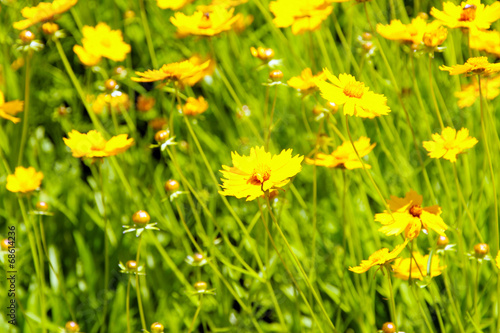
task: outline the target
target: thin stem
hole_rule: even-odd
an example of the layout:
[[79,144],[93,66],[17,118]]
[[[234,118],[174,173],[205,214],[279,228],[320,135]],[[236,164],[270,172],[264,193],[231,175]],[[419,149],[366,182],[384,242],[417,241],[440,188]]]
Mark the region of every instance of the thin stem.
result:
[[266,140],[266,150],[270,149],[269,148],[269,143],[271,135],[271,133],[273,125],[273,120],[274,114],[277,98],[277,91],[278,85],[276,85],[275,88],[275,93],[271,110],[269,122],[268,126],[268,130]]
[[101,190],[101,197],[103,209],[104,229],[104,289],[103,312],[103,321],[100,332],[103,333],[106,329],[106,321],[108,297],[109,273],[109,244],[107,232],[108,228],[108,220],[106,214],[104,187],[103,177],[102,170],[102,162],[99,161],[99,177],[100,184]]
[[[136,274],[136,289],[138,305],[142,328],[144,330],[146,330],[146,323],[143,309],[141,295],[139,281],[139,274]],[[139,267],[139,263],[143,233],[139,236],[139,242],[136,257],[136,262]]]
[[[37,225],[33,220],[33,231],[37,247],[37,251],[39,256],[40,282],[41,294],[41,320],[42,332],[45,333],[47,332],[47,329],[45,323],[47,319],[45,295],[45,272],[44,265],[45,261],[44,259],[43,250],[40,233],[38,229]],[[31,210],[29,199],[28,201],[28,205],[31,216],[33,211],[32,208]]]
[[397,328],[397,321],[396,312],[395,301],[394,297],[393,290],[390,273],[391,273],[390,270],[389,266],[385,266],[387,274],[387,277],[389,289],[390,299],[389,298],[390,303],[391,319],[395,327],[395,332],[399,332]]
[[32,53],[30,52],[26,54],[25,60],[26,64],[25,71],[25,82],[24,105],[24,112],[22,132],[21,141],[19,149],[18,161],[17,165],[20,166],[22,165],[24,150],[27,138],[28,130],[28,122],[30,94],[30,85],[31,59]]
[[444,126],[442,118],[439,109],[437,101],[434,90],[433,82],[432,69],[432,62],[433,56],[429,54],[429,70],[428,68],[429,74],[429,82],[431,94],[435,109],[436,114],[438,118],[438,120],[442,130],[444,129]]
[[193,330],[195,322],[201,309],[202,305],[203,295],[200,295],[199,298],[199,304],[197,309],[192,320],[188,333],[191,333]]
[[154,68],[157,69],[158,65],[156,56],[152,40],[151,33],[148,22],[147,18],[144,4],[144,0],[139,0],[141,15],[141,19],[143,26],[149,53]]
[[126,308],[127,326],[127,333],[131,333],[130,313],[130,292],[131,280],[132,276],[130,274],[129,276],[127,285],[126,300]]

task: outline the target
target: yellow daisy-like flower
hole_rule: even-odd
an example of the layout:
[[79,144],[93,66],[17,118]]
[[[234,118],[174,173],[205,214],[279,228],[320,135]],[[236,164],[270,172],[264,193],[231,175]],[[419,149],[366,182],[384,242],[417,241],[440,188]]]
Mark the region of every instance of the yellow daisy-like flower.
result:
[[204,65],[208,60],[209,64],[204,70],[198,71],[193,75],[185,78],[181,80],[181,85],[186,85],[193,86],[202,80],[204,77],[212,75],[214,73],[216,65],[215,61],[213,59],[203,58],[198,55],[194,55],[189,58],[189,62],[190,62],[194,65]]
[[351,74],[340,74],[338,78],[325,69],[324,72],[331,83],[316,80],[316,84],[319,88],[323,97],[329,101],[339,105],[344,105],[344,113],[347,115],[356,116],[364,118],[373,118],[377,116],[389,114],[390,109],[386,104],[387,98],[383,95],[374,93],[361,82],[357,81]]
[[470,148],[477,144],[478,140],[474,137],[470,137],[468,129],[464,128],[457,132],[456,129],[447,126],[440,135],[436,133],[431,136],[434,141],[424,141],[423,146],[429,153],[428,155],[432,158],[443,158],[455,163],[457,154],[461,153],[466,149]]
[[24,102],[17,100],[12,101],[8,102],[5,102],[4,94],[0,90],[0,117],[11,121],[14,123],[18,123],[22,120],[19,118],[14,117],[16,114],[23,111]]
[[232,157],[233,167],[223,166],[221,172],[225,178],[222,185],[223,191],[219,191],[220,194],[227,196],[234,196],[238,198],[244,198],[248,201],[252,200],[265,194],[266,191],[283,187],[289,182],[291,178],[301,171],[301,163],[304,157],[297,155],[292,158],[292,149],[284,150],[279,154],[274,156],[270,153],[265,151],[264,147],[256,147],[251,149],[249,156],[240,156],[237,152],[232,152]]
[[413,190],[410,190],[403,199],[391,195],[391,199],[387,200],[391,213],[387,211],[375,215],[375,221],[380,222],[383,226],[378,230],[388,236],[401,234],[404,230],[406,239],[413,239],[418,236],[422,227],[428,230],[431,229],[435,231],[440,235],[445,235],[445,230],[448,228],[440,216],[441,212],[441,208],[436,205],[428,207],[422,207],[423,197]]
[[423,43],[424,43],[427,47],[434,48],[441,45],[446,39],[448,34],[448,30],[445,28],[441,26],[437,27],[432,27],[425,32],[422,38]]
[[[306,158],[305,161],[308,164],[328,167],[331,168],[344,168],[350,170],[363,167],[357,156],[350,141],[346,141],[334,151],[330,154],[318,153],[315,159]],[[360,137],[354,144],[361,158],[362,157],[368,155],[376,145],[376,143],[370,144],[370,138],[364,137]],[[369,165],[365,164],[366,169],[372,167]]]
[[270,3],[270,10],[274,15],[275,17],[273,21],[277,27],[282,28],[292,26],[292,33],[296,35],[309,31],[313,31],[319,29],[321,24],[332,12],[332,7],[328,1],[322,0],[310,0],[306,1],[300,0],[278,0]]
[[150,82],[168,80],[173,80],[178,81],[193,77],[194,76],[199,74],[207,69],[210,63],[210,60],[203,63],[199,65],[194,63],[189,60],[185,60],[185,61],[167,64],[163,65],[159,70],[148,70],[145,72],[137,72],[135,73],[141,77],[133,77],[132,80],[136,82]]
[[6,187],[8,191],[18,193],[16,192],[27,193],[34,191],[40,187],[42,180],[44,176],[42,172],[38,172],[32,167],[25,168],[23,167],[16,167],[14,174],[7,176],[7,182]]
[[125,60],[126,56],[131,50],[130,45],[126,44],[123,40],[122,32],[119,30],[113,30],[106,24],[101,22],[96,27],[84,26],[82,32],[84,37],[82,40],[83,47],[79,45],[74,45],[73,50],[78,56],[82,63],[87,66],[94,66],[100,61],[101,57],[105,57],[114,61],[121,61]]
[[189,35],[206,36],[214,36],[224,31],[229,31],[232,27],[233,23],[239,19],[240,13],[233,17],[234,7],[228,10],[221,6],[215,6],[211,12],[196,11],[193,15],[188,16],[180,12],[176,12],[174,17],[169,18],[172,24],[177,27],[177,33],[179,37],[184,37]]
[[13,25],[14,28],[20,30],[24,30],[40,22],[44,22],[53,20],[56,15],[61,14],[67,11],[73,7],[79,0],[55,0],[51,3],[45,2],[41,2],[35,7],[26,7],[21,10],[21,15],[26,19],[21,21],[15,22]]
[[455,65],[451,67],[443,65],[438,68],[443,71],[448,71],[452,75],[466,74],[471,75],[485,75],[500,71],[500,63],[489,63],[488,58],[486,57],[473,57],[468,59],[464,65]]
[[113,112],[120,113],[124,110],[128,110],[130,106],[130,100],[128,94],[127,94],[117,90],[110,93],[105,93],[99,94],[92,104],[92,110],[97,114],[101,114],[104,110],[108,108],[112,108]]
[[406,246],[408,241],[405,241],[404,243],[397,246],[391,252],[388,248],[383,248],[370,255],[368,259],[361,262],[359,266],[353,267],[349,267],[349,270],[359,274],[363,273],[367,271],[371,268],[378,265],[382,266],[387,264],[395,260]]
[[[479,89],[479,85],[477,81],[472,82],[474,83],[462,86],[462,91],[458,92],[455,92],[455,97],[459,98],[458,103],[458,107],[463,108],[468,107],[474,104],[474,103],[480,96]],[[485,80],[482,84],[482,94],[486,99],[491,100],[497,97],[500,93],[500,75],[494,78],[489,80]]]
[[99,158],[116,155],[125,151],[134,143],[133,138],[127,138],[128,134],[122,134],[112,137],[109,141],[105,140],[99,132],[92,130],[87,133],[81,133],[73,129],[72,132],[68,133],[68,138],[63,138],[66,145],[71,149],[73,157],[82,158]]
[[194,1],[195,0],[157,0],[157,6],[162,9],[167,9],[178,10],[182,8],[188,4]]
[[[396,277],[404,280],[408,280],[409,278],[423,280],[423,278],[427,276],[427,267],[429,259],[429,255],[423,256],[417,252],[413,252],[413,258],[407,258],[403,259],[401,258],[397,258],[392,266],[395,276]],[[430,273],[430,277],[433,277],[441,275],[442,271],[447,266],[440,266],[440,260],[438,255],[434,255],[432,258]]]
[[423,35],[425,32],[427,25],[427,21],[420,17],[417,17],[412,20],[410,24],[404,24],[399,20],[392,20],[389,25],[380,24],[382,23],[377,24],[376,29],[379,34],[386,39],[412,43],[419,44],[421,43]]
[[202,97],[204,96],[200,96],[198,99],[191,97],[188,98],[185,105],[182,108],[183,115],[184,114],[190,116],[195,116],[200,114],[204,112],[208,109],[208,102]]
[[430,14],[447,26],[451,28],[468,28],[472,30],[479,29],[489,29],[492,23],[500,18],[500,2],[497,1],[490,6],[486,6],[479,0],[469,0],[458,5],[451,2],[447,2],[443,4],[443,12],[433,7],[430,12]]
[[487,31],[483,31],[478,30],[471,32],[469,42],[470,40],[470,46],[472,49],[476,49],[480,51],[484,51],[496,56],[498,59],[500,56],[500,32],[495,30]]
[[307,68],[302,71],[300,76],[293,77],[286,82],[291,87],[300,90],[302,94],[306,94],[311,92],[317,88],[316,81],[326,81],[326,73],[320,72],[313,76],[312,72],[310,68]]

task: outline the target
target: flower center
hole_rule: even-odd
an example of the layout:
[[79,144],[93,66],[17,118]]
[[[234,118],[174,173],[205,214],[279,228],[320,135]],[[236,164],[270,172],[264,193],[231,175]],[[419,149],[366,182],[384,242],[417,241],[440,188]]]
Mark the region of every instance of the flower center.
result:
[[412,216],[419,218],[421,215],[423,211],[423,210],[420,205],[415,205],[411,207],[409,211]]
[[111,40],[108,38],[104,38],[101,40],[101,44],[105,47],[110,47],[111,45]]
[[344,94],[350,97],[356,98],[360,98],[363,96],[364,90],[364,83],[355,81],[356,82],[350,82],[346,84],[343,90]]
[[212,23],[210,19],[210,14],[207,12],[205,12],[202,17],[199,26],[198,24],[198,28],[203,29],[207,29],[212,27]]
[[476,14],[476,6],[474,5],[468,4],[464,6],[460,15],[459,21],[474,21]]
[[253,185],[261,185],[270,178],[270,169],[268,166],[260,165],[254,169],[252,174],[250,178],[248,179],[247,183],[249,183]]

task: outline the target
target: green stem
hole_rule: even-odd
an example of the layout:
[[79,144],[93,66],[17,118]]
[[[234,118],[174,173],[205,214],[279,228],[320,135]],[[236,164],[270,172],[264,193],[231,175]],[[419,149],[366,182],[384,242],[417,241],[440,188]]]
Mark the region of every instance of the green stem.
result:
[[108,229],[108,221],[106,213],[105,199],[104,188],[104,184],[102,170],[102,162],[98,160],[99,165],[98,169],[99,173],[99,179],[101,191],[101,197],[103,209],[104,229],[104,289],[103,312],[103,320],[100,332],[103,333],[106,331],[106,319],[108,302],[109,268],[109,242],[107,233]]
[[444,130],[444,126],[442,118],[439,109],[437,101],[434,90],[433,82],[432,69],[432,62],[433,56],[429,54],[429,70],[428,68],[429,74],[429,83],[430,87],[431,95],[435,109],[436,114],[438,118],[439,123],[442,130]]
[[390,303],[391,319],[395,327],[395,332],[399,332],[397,328],[397,321],[396,312],[395,301],[393,292],[393,288],[390,274],[391,274],[389,266],[385,266],[387,274],[388,282],[389,289],[390,299],[389,298]]
[[202,305],[203,295],[200,295],[199,298],[199,304],[196,311],[191,323],[188,333],[191,333],[193,330],[195,322],[201,309]]
[[131,278],[131,274],[128,279],[126,297],[126,308],[127,326],[127,333],[131,333],[130,313],[130,294]]
[[[141,296],[139,281],[139,274],[136,274],[136,288],[137,298],[141,323],[143,331],[147,330],[146,329],[146,323],[144,313]],[[136,262],[139,267],[139,263],[143,233],[139,236],[139,241],[136,258]]]
[[25,60],[26,64],[25,71],[25,83],[24,106],[24,112],[22,132],[21,141],[19,149],[18,161],[17,165],[20,166],[22,165],[24,150],[27,138],[28,131],[29,111],[30,91],[30,87],[31,57],[32,55],[31,52],[26,54]]
[[270,149],[269,148],[269,143],[271,135],[271,133],[273,125],[273,120],[275,109],[277,98],[277,91],[278,85],[276,85],[275,88],[275,93],[271,110],[270,118],[268,126],[268,130],[266,140],[266,150]]
[[140,5],[141,19],[143,26],[146,38],[148,49],[153,66],[156,70],[158,68],[158,64],[153,44],[150,30],[147,18],[144,4],[144,0],[140,0],[139,3]]

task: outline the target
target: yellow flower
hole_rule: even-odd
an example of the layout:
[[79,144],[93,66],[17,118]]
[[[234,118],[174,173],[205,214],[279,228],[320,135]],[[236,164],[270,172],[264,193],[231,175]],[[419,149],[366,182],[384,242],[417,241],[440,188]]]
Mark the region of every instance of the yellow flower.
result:
[[383,248],[370,255],[368,259],[361,262],[359,266],[353,267],[349,267],[349,270],[359,274],[363,273],[367,271],[371,268],[377,265],[385,265],[395,260],[406,246],[408,241],[405,241],[404,243],[397,246],[390,252],[388,248]]
[[50,35],[51,35],[58,31],[59,29],[59,25],[55,23],[51,22],[47,22],[42,25],[42,30],[45,34]]
[[200,114],[204,112],[208,109],[208,102],[202,97],[204,96],[200,96],[198,99],[191,97],[188,98],[185,105],[183,106],[182,110],[183,114],[190,116],[195,116]]
[[116,113],[121,113],[123,109],[127,111],[130,106],[130,100],[127,94],[117,90],[110,93],[103,93],[98,95],[96,99],[92,104],[92,108],[95,114],[101,114],[104,110],[108,108],[112,108],[112,111]]
[[221,7],[226,9],[230,8],[235,7],[248,2],[248,0],[212,0],[212,2],[208,5],[199,5],[196,7],[198,11],[206,12],[210,12],[213,11],[214,7]]
[[500,2],[497,1],[490,6],[486,6],[479,0],[470,0],[461,3],[459,6],[451,2],[447,2],[443,4],[443,12],[433,7],[430,12],[430,14],[447,26],[451,28],[468,28],[473,30],[478,29],[489,29],[492,23],[500,18]]
[[282,28],[292,26],[292,33],[296,35],[303,33],[306,31],[313,31],[319,29],[320,25],[332,12],[332,7],[327,0],[311,0],[307,1],[299,0],[278,0],[270,3],[270,10],[274,15],[275,17],[273,21],[277,27]]
[[215,70],[216,64],[214,60],[210,59],[204,59],[198,55],[194,55],[189,58],[189,61],[194,65],[204,65],[204,63],[209,61],[209,65],[204,69],[195,73],[194,75],[185,78],[181,80],[181,84],[184,85],[194,86],[195,84],[199,82],[205,77],[213,74]]
[[27,168],[21,167],[16,167],[14,174],[7,176],[7,182],[6,187],[8,191],[13,192],[29,193],[39,188],[44,177],[43,172],[38,172],[32,167]]
[[195,0],[157,0],[157,6],[162,9],[167,9],[178,10],[182,8],[188,4],[194,1]]
[[423,146],[429,153],[428,155],[432,158],[443,158],[455,163],[457,154],[462,153],[466,149],[473,147],[478,141],[475,137],[470,137],[468,129],[464,128],[457,132],[456,130],[450,127],[446,127],[440,135],[436,133],[431,136],[434,141],[424,141]]
[[[411,278],[416,279],[423,280],[423,277],[427,276],[427,267],[429,259],[429,255],[423,256],[417,252],[413,252],[413,258],[407,258],[403,259],[401,258],[397,258],[392,266],[394,272],[396,277],[404,280],[408,280],[411,272]],[[432,258],[430,273],[430,277],[433,277],[441,275],[442,271],[447,266],[440,266],[440,261],[439,256],[435,255]]]
[[301,171],[301,163],[304,157],[297,155],[292,158],[292,149],[284,150],[279,154],[273,156],[262,147],[251,148],[250,156],[241,156],[235,152],[232,153],[232,157],[233,167],[223,166],[221,172],[226,179],[222,179],[223,183],[222,187],[224,191],[219,191],[220,194],[227,196],[234,196],[238,198],[245,198],[249,201],[264,195],[264,192],[283,187],[289,182],[291,178]]
[[378,230],[388,236],[401,234],[404,230],[406,239],[413,239],[418,236],[422,227],[428,230],[431,229],[441,235],[445,235],[444,231],[448,228],[440,216],[441,212],[441,208],[436,205],[428,207],[422,207],[423,197],[413,190],[410,190],[403,199],[391,195],[391,199],[387,200],[391,213],[387,211],[375,215],[375,221],[380,222],[383,226]]
[[358,82],[351,74],[340,74],[338,78],[325,69],[326,76],[331,83],[323,81],[315,81],[320,90],[323,97],[329,101],[339,105],[344,105],[344,113],[347,115],[353,115],[364,118],[373,118],[377,116],[389,114],[390,110],[386,104],[387,98],[383,95],[374,93],[361,82]]
[[133,77],[132,80],[136,82],[150,82],[168,80],[175,80],[177,81],[187,79],[199,74],[208,68],[210,61],[207,61],[199,65],[195,64],[189,60],[185,60],[185,61],[167,64],[162,66],[159,70],[148,70],[145,72],[137,72],[135,73],[141,77]]
[[230,30],[234,22],[236,22],[241,14],[233,16],[234,8],[228,10],[221,6],[214,6],[212,12],[208,12],[196,11],[193,15],[188,16],[180,12],[176,12],[174,17],[169,18],[172,24],[177,27],[177,33],[179,37],[184,37],[188,35],[209,36],[214,36],[224,31]]
[[464,74],[474,75],[478,75],[480,74],[485,75],[500,71],[500,63],[489,63],[487,57],[473,57],[468,59],[464,65],[455,65],[451,67],[442,65],[438,68],[443,71],[448,71],[452,75]]
[[496,56],[497,58],[500,57],[500,34],[497,30],[488,31],[484,31],[476,30],[475,32],[471,31],[470,37],[469,39],[471,48],[487,52]]
[[[357,168],[362,168],[362,165],[357,156],[350,141],[346,141],[333,152],[330,154],[318,153],[315,159],[306,158],[305,161],[308,164],[328,167],[333,168],[337,167],[351,170]],[[360,137],[354,144],[361,158],[362,157],[368,155],[376,145],[376,143],[370,145],[370,139],[366,137]],[[365,164],[366,169],[372,167],[369,165]]]
[[18,123],[22,120],[19,118],[13,117],[18,113],[23,111],[23,109],[24,104],[22,101],[16,100],[9,102],[5,102],[4,96],[3,92],[0,91],[0,117],[11,121],[14,123]]
[[326,81],[326,73],[320,72],[313,76],[310,68],[307,68],[302,71],[300,76],[293,77],[286,83],[291,87],[300,90],[304,94],[306,94],[317,88],[315,81]]
[[427,30],[424,34],[423,37],[423,43],[428,47],[434,48],[440,45],[445,41],[447,37],[448,31],[446,28],[440,26],[432,29]]
[[26,7],[21,10],[21,15],[26,19],[21,21],[15,22],[13,25],[14,28],[20,30],[24,30],[40,22],[44,22],[53,20],[56,15],[61,14],[67,11],[71,8],[76,4],[78,0],[55,0],[51,3],[45,2],[41,2],[35,7]]
[[92,158],[99,158],[116,155],[125,151],[135,142],[132,138],[128,139],[126,134],[122,134],[113,137],[107,142],[100,133],[94,130],[89,131],[87,134],[72,130],[72,132],[68,133],[68,138],[63,138],[64,142],[71,149],[73,157]]
[[[476,80],[472,83],[467,85],[462,85],[462,91],[458,92],[455,92],[455,97],[459,98],[458,105],[461,109],[473,105],[476,99],[480,97],[479,90],[479,85]],[[494,78],[481,83],[483,96],[487,99],[491,100],[497,97],[500,93],[500,75]]]
[[412,20],[410,24],[404,24],[399,20],[392,20],[389,25],[386,25],[379,23],[376,27],[377,32],[383,37],[390,40],[395,40],[403,42],[407,42],[411,43],[420,44],[427,25],[427,21],[420,17],[417,17]]
[[82,63],[87,66],[94,66],[100,61],[101,57],[105,57],[114,61],[121,61],[125,60],[126,56],[131,50],[130,45],[126,44],[123,40],[122,32],[119,30],[111,30],[107,24],[101,22],[96,27],[84,26],[82,32],[84,37],[82,40],[83,47],[79,45],[74,45],[73,50],[78,56]]

